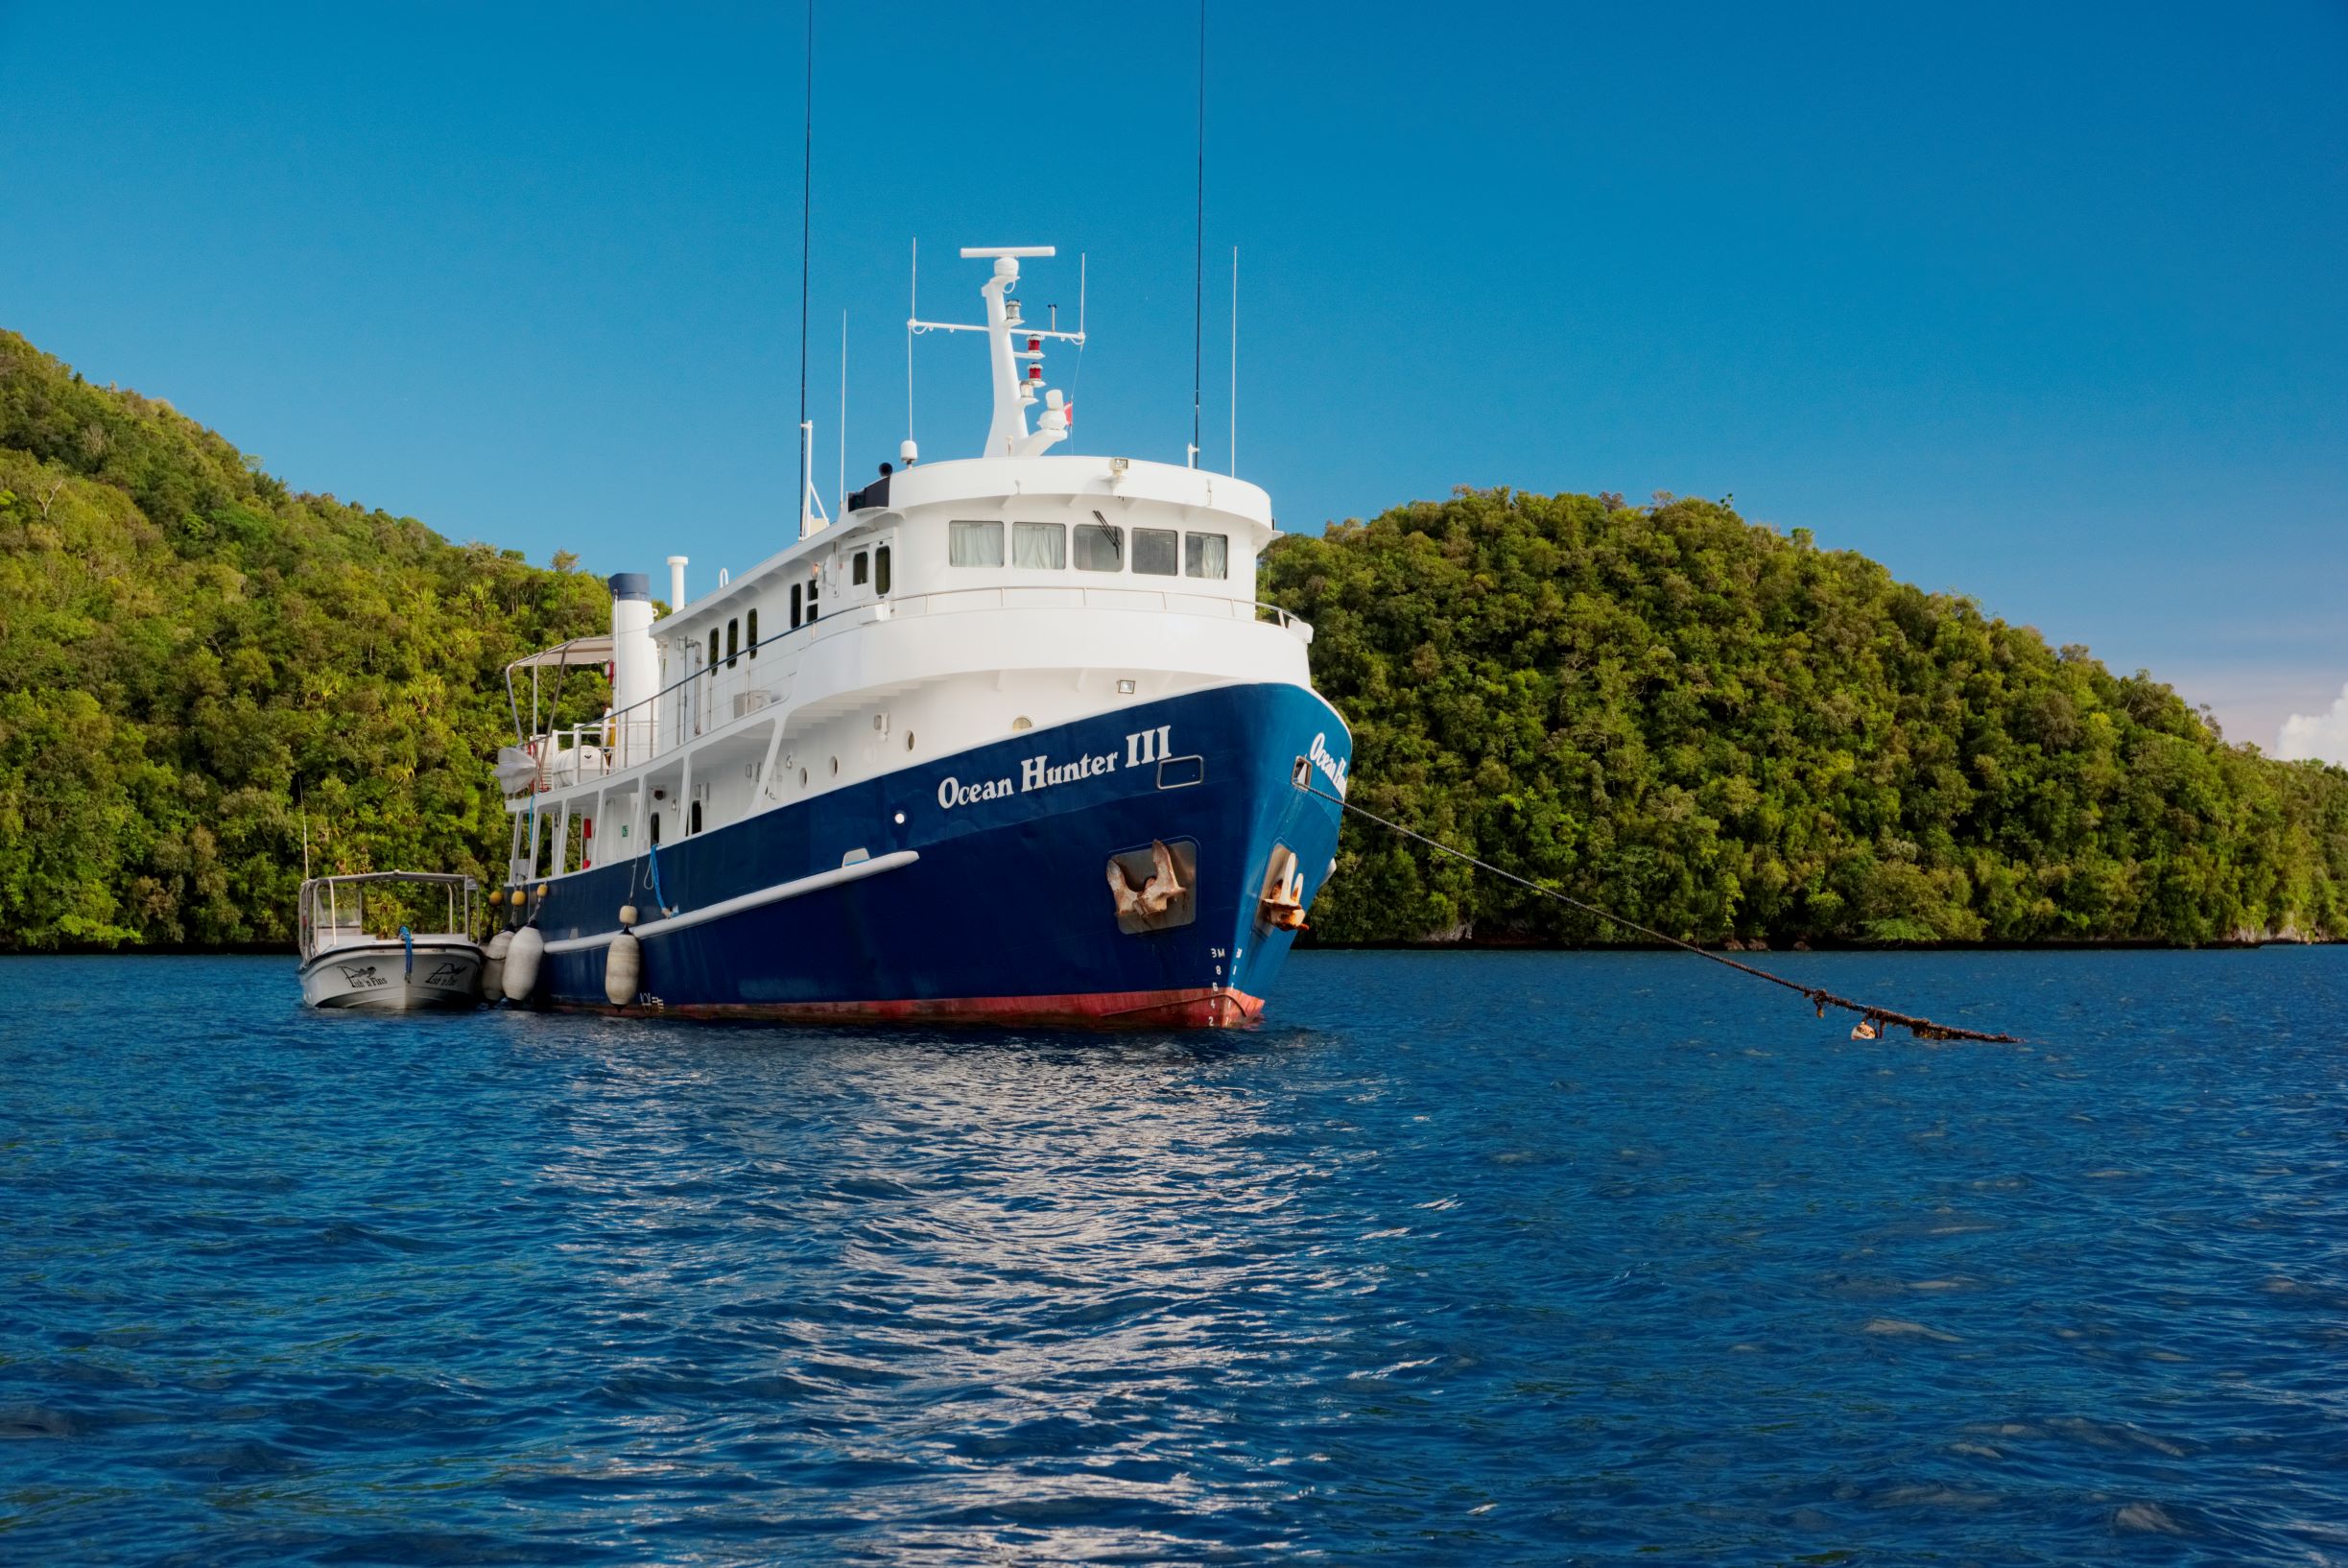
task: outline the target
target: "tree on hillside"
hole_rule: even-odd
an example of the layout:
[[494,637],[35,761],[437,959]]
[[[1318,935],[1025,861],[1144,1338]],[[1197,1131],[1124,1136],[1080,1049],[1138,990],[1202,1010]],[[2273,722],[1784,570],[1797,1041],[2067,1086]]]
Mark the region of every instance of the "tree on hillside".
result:
[[[2144,674],[2117,678],[2078,647],[2059,651],[1962,598],[1918,591],[1866,558],[1746,523],[1722,505],[1661,495],[1647,509],[1618,498],[1469,490],[1278,542],[1264,563],[1264,597],[1314,622],[1316,680],[1354,727],[1356,800],[1515,872],[1696,940],[2143,939],[2203,942],[2273,930],[2348,930],[2348,774],[2229,746],[2173,692]],[[1621,933],[1368,826],[1354,824],[1315,922],[1324,939],[1614,940]]]
[[[229,444],[157,400],[88,385],[14,335],[0,332],[0,950],[129,942],[211,944],[288,940],[305,819],[317,866],[340,871],[414,866],[486,873],[502,862],[504,812],[486,764],[510,733],[500,674],[520,653],[603,625],[608,606],[600,582],[576,571],[533,569],[514,552],[447,542],[415,520],[288,489]],[[588,718],[603,701],[600,676],[574,682],[565,717]]]

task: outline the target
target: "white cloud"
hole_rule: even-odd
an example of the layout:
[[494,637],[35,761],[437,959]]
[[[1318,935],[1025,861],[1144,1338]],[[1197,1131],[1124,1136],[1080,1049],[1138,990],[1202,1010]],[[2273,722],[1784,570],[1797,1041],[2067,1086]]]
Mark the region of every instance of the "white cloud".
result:
[[2292,714],[2283,722],[2275,747],[2275,756],[2289,760],[2317,759],[2348,767],[2348,685],[2343,685],[2341,692],[2327,712],[2314,715]]

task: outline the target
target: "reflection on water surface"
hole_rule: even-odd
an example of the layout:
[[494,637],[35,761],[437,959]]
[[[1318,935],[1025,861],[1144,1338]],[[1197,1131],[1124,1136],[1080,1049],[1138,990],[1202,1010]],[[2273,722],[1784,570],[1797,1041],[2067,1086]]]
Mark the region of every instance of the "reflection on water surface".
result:
[[1836,988],[2030,1033],[2032,1049],[1852,1042],[1769,997],[1662,955],[1300,955],[1267,1028],[1219,1037],[818,1033],[519,1015],[390,1020],[304,1014],[286,963],[242,960],[12,961],[0,1060],[12,1088],[0,1184],[13,1295],[0,1336],[1,1543],[32,1560],[1254,1561],[1287,1551],[1352,1560],[2093,1560],[2144,1556],[2316,1562],[2348,1558],[2343,1041],[2348,958],[2318,952],[1779,957]]

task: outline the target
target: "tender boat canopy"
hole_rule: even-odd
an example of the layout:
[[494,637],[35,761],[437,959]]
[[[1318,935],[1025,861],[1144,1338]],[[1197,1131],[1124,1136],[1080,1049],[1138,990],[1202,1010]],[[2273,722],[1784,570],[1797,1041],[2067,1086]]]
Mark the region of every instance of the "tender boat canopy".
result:
[[585,666],[606,662],[613,657],[613,640],[607,632],[577,638],[524,657],[508,666],[509,670]]

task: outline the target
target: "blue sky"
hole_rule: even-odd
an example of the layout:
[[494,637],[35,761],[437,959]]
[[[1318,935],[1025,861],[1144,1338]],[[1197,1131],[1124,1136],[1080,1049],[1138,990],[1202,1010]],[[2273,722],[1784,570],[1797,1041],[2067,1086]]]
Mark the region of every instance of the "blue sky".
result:
[[[1745,514],[1845,546],[2211,702],[2232,736],[2269,745],[2293,712],[2347,751],[2348,561],[2348,10],[2335,4],[1907,8],[1283,6],[1210,0],[1206,462],[1228,463],[1228,265],[1241,248],[1240,463],[1293,531],[1466,486],[1733,495]],[[170,398],[298,485],[416,515],[446,534],[645,570],[681,547],[703,574],[768,555],[791,530],[798,401],[801,14],[795,8],[112,7],[0,0],[0,321],[102,380]],[[835,474],[841,313],[849,317],[849,477],[857,481],[905,435],[906,249],[921,241],[924,315],[975,319],[977,273],[950,256],[960,244],[1046,243],[1090,253],[1090,345],[1077,384],[1077,447],[1179,461],[1190,424],[1195,11],[1176,4],[992,8],[818,1],[812,359],[820,475]],[[916,345],[915,431],[930,458],[970,450],[986,419],[978,344],[934,336]],[[1074,261],[1032,267],[1027,300],[1075,304]]]

